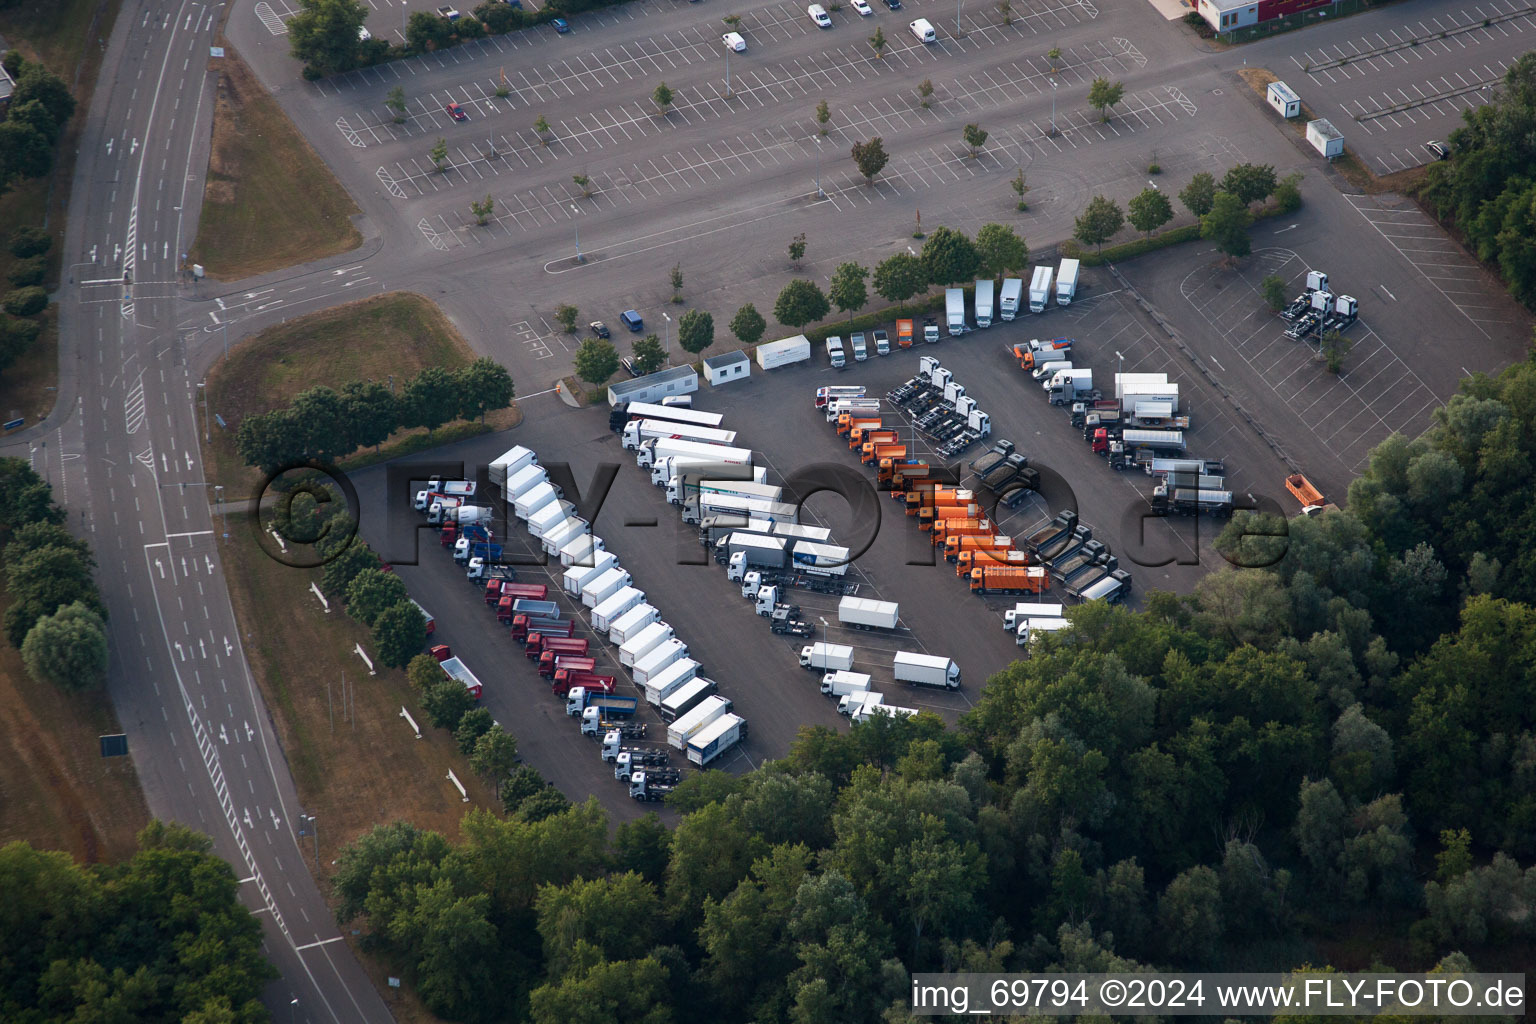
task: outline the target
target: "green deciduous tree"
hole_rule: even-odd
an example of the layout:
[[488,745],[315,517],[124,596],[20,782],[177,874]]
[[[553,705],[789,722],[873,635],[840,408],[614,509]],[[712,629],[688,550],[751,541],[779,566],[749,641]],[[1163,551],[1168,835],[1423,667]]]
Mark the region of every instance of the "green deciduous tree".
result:
[[1288,294],[1285,280],[1278,275],[1272,274],[1267,276],[1260,282],[1260,291],[1262,296],[1272,312],[1278,312],[1286,306],[1288,301]]
[[551,126],[544,115],[540,113],[533,124],[541,146],[547,146],[548,142],[548,134],[551,130]]
[[1300,186],[1303,176],[1301,172],[1294,172],[1279,180],[1273,194],[1280,212],[1290,213],[1300,209],[1303,201]]
[[479,418],[483,423],[486,412],[508,408],[515,396],[515,384],[506,368],[494,360],[487,357],[480,357],[458,370],[453,374],[461,391],[458,417],[465,419]]
[[498,785],[508,778],[517,767],[520,759],[515,737],[494,724],[477,738],[470,756],[471,765],[476,772]]
[[680,263],[675,263],[669,273],[669,280],[673,293],[672,301],[679,304],[682,300],[681,292],[683,287],[684,277],[680,267]]
[[1231,167],[1221,180],[1218,188],[1235,196],[1246,206],[1267,199],[1275,190],[1277,186],[1276,174],[1273,165],[1258,165],[1247,163]]
[[421,704],[433,725],[453,732],[457,728],[464,714],[474,707],[475,700],[461,682],[445,676],[442,681],[428,688],[421,696]]
[[826,99],[819,100],[815,112],[815,119],[818,126],[819,135],[826,136],[828,132],[827,126],[831,118],[830,109]]
[[582,971],[573,971],[559,980],[535,988],[530,995],[530,1019],[533,1024],[607,1024],[619,1020],[641,1024],[671,1024],[669,973],[653,956],[642,959],[611,963],[596,959]]
[[373,640],[379,661],[386,666],[403,669],[425,647],[427,638],[426,620],[420,609],[409,601],[401,601],[385,609],[377,618],[373,626]]
[[392,113],[394,123],[398,124],[404,122],[407,108],[404,87],[398,85],[389,90],[386,96],[385,105]]
[[614,842],[614,865],[616,870],[632,872],[657,885],[663,881],[671,850],[671,831],[653,811],[641,818],[618,825]]
[[987,223],[978,230],[975,241],[975,248],[979,257],[978,276],[994,279],[1011,271],[1021,271],[1028,265],[1029,257],[1027,246],[1011,227],[996,223]]
[[356,67],[360,41],[360,30],[364,23],[368,8],[352,0],[299,0],[300,12],[287,22],[291,56],[320,72],[328,74]]
[[83,554],[74,546],[47,545],[28,552],[18,559],[6,565],[7,590],[12,602],[4,616],[4,625],[8,639],[13,647],[20,648],[27,635],[40,618],[56,613],[59,608],[79,602],[98,614],[105,613],[92,576],[93,562],[88,554]]
[[379,569],[367,569],[357,574],[347,586],[347,613],[371,629],[385,610],[407,599],[408,595],[404,582],[397,574]]
[[441,367],[429,366],[420,371],[404,384],[401,394],[402,424],[406,426],[427,428],[429,433],[458,416],[461,401],[455,376]]
[[1180,200],[1192,214],[1198,218],[1202,217],[1211,210],[1214,200],[1216,189],[1214,177],[1208,171],[1195,174],[1188,185],[1178,193]]
[[580,311],[575,306],[568,304],[561,304],[556,309],[554,315],[556,320],[567,333],[575,333]]
[[1090,86],[1088,94],[1088,101],[1091,106],[1100,111],[1101,117],[1104,121],[1108,121],[1108,109],[1122,101],[1124,90],[1123,85],[1118,82],[1111,82],[1107,79],[1100,77],[1094,79]]
[[557,979],[579,965],[579,947],[590,947],[604,960],[633,958],[648,952],[654,941],[661,903],[652,884],[637,874],[627,873],[593,880],[577,879],[563,886],[542,887],[534,903],[550,976]]
[[930,99],[934,91],[934,87],[930,79],[925,79],[916,87],[920,102],[921,107],[925,109],[929,108],[930,104]]
[[810,322],[826,318],[831,308],[827,298],[814,283],[803,279],[794,279],[783,288],[775,301],[774,312],[777,321],[787,326],[798,329]]
[[343,386],[340,399],[350,441],[357,447],[377,447],[398,427],[400,418],[399,403],[383,382],[370,381],[352,381]]
[[1016,209],[1020,211],[1026,210],[1028,205],[1025,199],[1026,194],[1030,189],[1026,181],[1025,175],[1021,166],[1015,178],[1010,181],[1010,186],[1017,196]]
[[579,378],[594,386],[604,384],[619,368],[619,355],[609,340],[593,337],[584,340],[578,349],[574,361],[575,369]]
[[1344,361],[1352,347],[1353,341],[1337,329],[1330,329],[1323,334],[1320,340],[1320,351],[1325,361],[1326,366],[1329,372],[1335,374],[1341,373]]
[[448,154],[446,140],[440,137],[433,145],[428,154],[435,168],[440,171],[447,171],[447,166],[445,162]]
[[6,294],[2,303],[5,311],[15,316],[23,317],[36,315],[46,308],[48,301],[47,292],[41,287],[33,286],[15,289]]
[[1149,187],[1132,198],[1127,205],[1128,218],[1133,226],[1147,237],[1155,230],[1172,219],[1174,211],[1168,198],[1158,189]]
[[692,354],[697,355],[712,344],[714,339],[714,324],[712,315],[708,312],[690,308],[680,316],[678,322],[678,340],[681,347]]
[[980,261],[980,256],[973,242],[963,233],[941,225],[931,233],[925,241],[919,257],[925,271],[928,283],[936,285],[949,285],[968,280],[974,277]]
[[888,42],[881,29],[878,25],[875,32],[868,41],[874,52],[877,59],[883,58],[883,54]]
[[461,754],[468,756],[472,754],[479,739],[495,726],[494,718],[488,709],[477,707],[466,712],[461,718],[457,727],[454,731],[454,738]]
[[901,252],[888,257],[877,265],[872,276],[872,283],[876,293],[889,301],[897,303],[904,302],[926,289],[930,282],[921,259],[909,253]]
[[970,156],[974,159],[978,154],[980,147],[984,145],[989,136],[988,132],[981,128],[979,124],[970,123],[964,126],[962,130],[962,138],[970,150]]
[[494,208],[494,198],[488,194],[483,200],[471,201],[471,213],[476,219],[477,225],[485,226]]
[[866,281],[869,275],[868,268],[853,262],[845,262],[837,267],[832,276],[827,295],[834,306],[841,311],[850,313],[850,325],[852,321],[852,312],[864,306],[868,300]]
[[420,53],[446,46],[451,40],[453,31],[452,24],[446,19],[430,11],[413,11],[408,20],[406,30],[406,43],[412,51]]
[[802,232],[794,237],[789,246],[788,253],[791,262],[798,270],[806,252],[806,235]]
[[105,626],[98,614],[82,603],[75,602],[39,619],[28,632],[21,646],[21,656],[29,674],[36,680],[67,690],[77,691],[97,688],[105,682],[108,663],[108,648]]
[[732,333],[743,345],[750,346],[758,343],[762,338],[768,324],[752,303],[741,306],[733,317],[729,326]]
[[417,692],[418,698],[429,687],[444,678],[444,674],[437,659],[430,654],[419,654],[412,658],[405,669],[408,681]]
[[666,354],[657,336],[653,332],[634,342],[632,348],[632,362],[642,376],[659,371],[666,363]]
[[335,599],[343,599],[352,580],[360,573],[366,570],[379,568],[382,563],[376,554],[362,540],[356,539],[338,552],[326,553],[327,560],[322,570],[321,588]]
[[1124,225],[1124,213],[1114,201],[1096,194],[1085,209],[1083,214],[1075,219],[1074,238],[1086,245],[1093,245],[1101,251],[1103,243],[1111,239]]
[[1201,237],[1215,242],[1219,250],[1231,257],[1238,258],[1248,255],[1251,250],[1251,244],[1247,230],[1252,221],[1252,216],[1240,198],[1224,191],[1217,191],[1210,213],[1201,218]]
[[883,143],[881,137],[875,137],[866,141],[855,143],[852,148],[851,155],[861,175],[865,177],[867,183],[872,184],[874,179],[886,165],[889,159],[883,147]]
[[666,116],[675,98],[673,91],[662,81],[654,90],[651,97],[657,108],[659,116]]

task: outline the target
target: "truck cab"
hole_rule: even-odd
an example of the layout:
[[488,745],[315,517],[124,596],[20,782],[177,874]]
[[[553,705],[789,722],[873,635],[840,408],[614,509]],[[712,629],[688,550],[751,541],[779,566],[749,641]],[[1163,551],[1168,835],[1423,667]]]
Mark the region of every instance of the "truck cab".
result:
[[852,349],[854,360],[857,362],[867,361],[868,353],[866,338],[864,332],[853,332],[850,337],[850,344]]
[[846,359],[841,337],[833,335],[826,339],[826,350],[831,368],[841,369],[846,366]]

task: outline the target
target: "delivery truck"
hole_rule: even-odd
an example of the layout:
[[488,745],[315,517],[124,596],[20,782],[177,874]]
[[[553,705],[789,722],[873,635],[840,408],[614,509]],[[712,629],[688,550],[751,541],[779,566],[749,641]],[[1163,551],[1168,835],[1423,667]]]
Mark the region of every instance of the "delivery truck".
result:
[[1062,631],[1070,627],[1069,621],[1061,617],[1031,617],[1019,622],[1014,631],[1016,646],[1034,646],[1039,637]]
[[688,656],[688,648],[685,643],[675,638],[669,638],[648,652],[633,666],[632,675],[636,684],[643,686],[647,684],[675,661]]
[[968,329],[966,322],[965,310],[966,306],[964,290],[960,288],[946,288],[946,309],[947,331],[950,336],[958,336],[965,333]]
[[970,590],[977,594],[1000,593],[1041,593],[1049,590],[1050,586],[1047,570],[1043,567],[1003,567],[981,566],[972,568],[970,576]]
[[825,673],[820,685],[820,692],[824,695],[839,699],[851,693],[870,690],[870,674],[841,670]]
[[838,699],[837,710],[839,714],[859,721],[863,720],[860,712],[863,707],[882,704],[886,694],[865,689],[847,694]]
[[621,646],[619,652],[619,664],[632,668],[641,657],[665,641],[675,636],[675,629],[665,622],[658,621],[652,623],[643,629],[633,638]]
[[893,658],[893,670],[897,681],[952,690],[958,689],[961,681],[961,670],[953,660],[945,657],[905,652],[897,652]]
[[561,566],[567,569],[580,566],[584,567],[593,565],[599,555],[607,550],[603,539],[589,532],[573,539],[560,548],[559,557]]
[[644,685],[647,702],[653,706],[658,706],[668,697],[679,690],[695,677],[700,666],[697,661],[687,657],[681,657],[671,662],[668,666],[649,678]]
[[1052,279],[1052,271],[1050,267],[1041,265],[1034,268],[1028,296],[1030,311],[1036,313],[1044,312],[1049,302]]
[[582,602],[586,607],[594,608],[623,587],[630,585],[632,579],[629,573],[620,568],[615,567],[609,569],[583,587],[581,593]]
[[592,628],[599,633],[608,633],[619,619],[633,609],[645,603],[645,592],[632,586],[624,586],[594,606],[591,618]]
[[545,554],[558,557],[559,552],[569,543],[586,536],[590,533],[590,525],[578,516],[571,516],[546,533],[540,539]]
[[609,416],[611,430],[621,431],[627,422],[639,420],[659,420],[709,428],[719,428],[723,421],[723,414],[674,405],[634,402],[625,402],[611,408]]
[[716,695],[712,695],[699,702],[695,707],[678,717],[668,726],[667,741],[670,746],[680,750],[684,749],[688,739],[705,726],[721,716],[730,712],[733,705],[729,699]]
[[1056,300],[1058,305],[1063,306],[1069,305],[1075,296],[1079,276],[1080,260],[1073,258],[1068,258],[1061,261],[1057,275],[1056,288]]
[[1000,294],[1000,318],[1006,322],[1013,321],[1018,314],[1023,293],[1023,282],[1021,278],[1004,278]]
[[716,463],[747,466],[752,465],[752,450],[683,439],[661,438],[645,440],[636,450],[636,465],[642,467],[651,467],[663,459],[675,457],[701,459]]
[[635,450],[646,440],[664,439],[683,440],[729,446],[734,444],[737,435],[736,431],[710,427],[705,427],[665,420],[647,419],[643,420],[632,420],[626,423],[621,433],[621,446],[628,450]]
[[747,736],[747,721],[736,715],[727,713],[717,718],[689,737],[686,748],[688,761],[700,767],[710,764]]
[[899,605],[895,602],[888,602],[845,596],[840,599],[838,607],[838,619],[840,624],[851,628],[864,629],[892,630],[898,628],[899,614]]
[[516,517],[525,521],[546,505],[560,500],[560,489],[546,481],[517,496],[514,500],[514,513]]
[[562,588],[568,594],[574,597],[579,596],[586,584],[598,578],[608,571],[618,566],[618,558],[613,552],[599,551],[590,565],[574,565],[562,573]]
[[691,502],[707,501],[715,497],[728,496],[752,498],[771,501],[781,501],[783,492],[782,487],[748,480],[716,479],[708,475],[708,471],[691,471],[686,469],[667,481],[666,496],[671,504],[685,505]]
[[575,505],[562,499],[548,503],[527,518],[527,527],[531,535],[536,539],[540,539],[548,532],[575,515]]
[[515,446],[491,462],[488,468],[489,481],[504,491],[509,480],[526,467],[537,464],[537,456],[533,450],[523,446]]
[[503,489],[503,500],[507,502],[513,502],[515,498],[532,490],[536,487],[547,482],[547,474],[543,467],[535,463],[524,467],[508,477],[507,481]]
[[1004,628],[1009,632],[1016,632],[1018,626],[1021,622],[1031,618],[1061,618],[1064,614],[1064,605],[1057,603],[1033,602],[1021,602],[1015,604],[1014,608],[1005,611],[1003,617]]
[[714,693],[717,688],[716,681],[696,675],[679,689],[661,701],[658,707],[658,712],[665,721],[672,722],[691,710]]
[[846,671],[852,668],[854,653],[852,646],[818,642],[801,648],[798,662],[803,669],[822,671]]
[[914,338],[914,325],[912,319],[900,319],[896,321],[898,347],[903,349],[912,347]]
[[978,279],[975,283],[975,320],[977,328],[988,328],[992,325],[994,313],[994,297],[995,281],[990,279]]
[[[610,643],[621,645],[637,636],[644,628],[659,619],[659,611],[648,603],[643,602],[630,608],[615,618],[608,627],[608,636]],[[596,615],[594,610],[593,621],[594,629],[598,628]]]

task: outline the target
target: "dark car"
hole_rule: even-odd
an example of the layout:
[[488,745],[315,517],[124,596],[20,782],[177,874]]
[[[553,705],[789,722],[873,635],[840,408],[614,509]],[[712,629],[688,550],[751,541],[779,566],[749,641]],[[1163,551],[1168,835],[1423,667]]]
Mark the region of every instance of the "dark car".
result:
[[445,106],[445,110],[455,121],[462,122],[469,120],[468,115],[457,102],[450,102]]
[[635,333],[642,331],[644,327],[643,319],[637,310],[630,309],[621,313],[621,320],[629,330]]
[[622,358],[621,365],[626,372],[632,377],[637,377],[642,376],[630,358]]
[[564,34],[570,31],[569,23],[564,18],[554,18],[551,23],[557,33]]
[[1450,153],[1447,147],[1438,141],[1430,141],[1425,144],[1430,153],[1438,160],[1445,160],[1449,158]]
[[597,337],[605,339],[610,338],[610,331],[602,321],[594,321],[589,324],[590,329]]
[[886,6],[891,10],[900,10],[902,6],[901,0],[885,0]]

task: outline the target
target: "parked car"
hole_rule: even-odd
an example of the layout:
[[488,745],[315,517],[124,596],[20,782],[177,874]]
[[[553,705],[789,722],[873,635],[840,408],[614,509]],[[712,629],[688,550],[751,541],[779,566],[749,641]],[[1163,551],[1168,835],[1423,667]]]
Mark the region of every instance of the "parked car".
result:
[[551,23],[552,25],[559,34],[564,34],[570,31],[569,23],[564,18],[554,18]]
[[746,51],[747,47],[746,43],[742,35],[737,32],[734,31],[723,34],[722,41],[728,49],[738,53]]
[[635,333],[642,331],[644,327],[643,319],[637,310],[632,309],[621,312],[621,320],[629,330]]
[[610,338],[610,331],[602,321],[594,321],[588,324],[594,335],[600,338],[606,339]]
[[441,16],[451,21],[459,19],[460,14],[457,10],[450,6],[445,5],[437,8],[437,13]]
[[873,12],[867,0],[850,0],[851,6],[862,16],[870,16]]
[[886,5],[891,11],[900,10],[902,7],[901,0],[885,0]]
[[821,4],[810,4],[807,9],[807,14],[816,25],[821,28],[827,28],[832,26],[831,20],[827,12]]
[[1443,144],[1438,141],[1431,140],[1425,144],[1430,153],[1438,160],[1445,160],[1449,158],[1450,154],[1448,148]]
[[450,102],[445,106],[445,110],[456,122],[464,122],[469,120],[468,115],[457,102]]
[[632,378],[641,376],[639,371],[630,358],[621,358],[621,366]]

